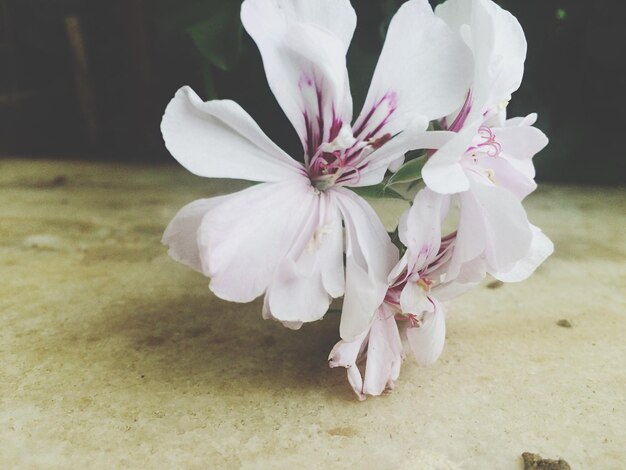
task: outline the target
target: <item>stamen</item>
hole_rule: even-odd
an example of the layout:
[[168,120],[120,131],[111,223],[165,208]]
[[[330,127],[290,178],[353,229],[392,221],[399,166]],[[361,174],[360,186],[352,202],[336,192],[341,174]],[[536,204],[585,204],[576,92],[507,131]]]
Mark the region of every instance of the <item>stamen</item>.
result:
[[426,292],[430,292],[433,281],[428,278],[423,277],[425,278],[420,278],[416,283]]
[[421,319],[418,319],[416,315],[414,314],[407,314],[401,313],[395,315],[395,320],[398,321],[408,321],[409,323],[409,327],[412,328],[416,328],[420,327],[422,323]]

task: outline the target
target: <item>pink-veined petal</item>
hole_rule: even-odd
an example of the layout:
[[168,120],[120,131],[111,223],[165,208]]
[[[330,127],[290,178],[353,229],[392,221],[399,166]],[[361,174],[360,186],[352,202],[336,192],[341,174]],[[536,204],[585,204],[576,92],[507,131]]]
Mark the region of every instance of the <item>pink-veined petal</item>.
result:
[[434,307],[433,311],[425,314],[420,327],[410,327],[406,329],[406,333],[407,339],[417,363],[421,366],[428,366],[435,362],[440,356],[444,348],[446,330],[445,325],[445,314],[441,305],[434,299],[430,299],[433,303]]
[[229,100],[203,102],[190,87],[183,87],[176,94],[167,107],[161,124],[161,128],[166,147],[178,162],[191,172],[199,176],[221,178],[231,178],[272,182],[296,178],[301,174],[305,174],[304,168],[275,145],[261,130],[251,117],[237,104]]
[[356,15],[348,0],[247,0],[242,3],[241,18],[247,31],[255,41],[262,56],[268,83],[283,110],[302,139],[309,158],[321,142],[331,142],[343,124],[349,124],[352,117],[352,103],[346,69],[345,57],[356,23]]
[[404,130],[408,122],[419,115],[429,121],[443,116],[455,110],[463,101],[471,76],[471,55],[465,44],[441,19],[437,18],[426,0],[411,0],[402,5],[391,21],[383,49],[361,114],[354,125],[355,136],[380,135],[387,133],[393,135]]
[[398,159],[403,159],[406,152],[420,147],[421,138],[425,141],[431,141],[436,140],[431,136],[424,137],[429,133],[423,131],[429,125],[425,118],[417,116],[412,122],[408,123],[404,131],[395,136],[388,142],[359,160],[358,165],[362,167],[359,180],[355,183],[347,185],[354,187],[370,186],[380,183],[384,178],[387,169],[392,166],[398,167],[397,163]]
[[[260,184],[231,195],[203,218],[198,235],[203,272],[211,278],[210,288],[217,295],[227,301],[248,302],[261,295],[275,278],[277,268],[302,237],[311,238],[316,228],[310,217],[317,209],[319,198],[306,179],[285,182]],[[282,316],[273,312],[278,319]]]
[[341,337],[348,342],[367,329],[377,308],[382,302],[387,290],[387,277],[398,259],[398,250],[392,243],[382,223],[372,208],[362,199],[351,191],[344,188],[337,188],[333,193],[343,217],[346,231],[346,284],[340,328]]

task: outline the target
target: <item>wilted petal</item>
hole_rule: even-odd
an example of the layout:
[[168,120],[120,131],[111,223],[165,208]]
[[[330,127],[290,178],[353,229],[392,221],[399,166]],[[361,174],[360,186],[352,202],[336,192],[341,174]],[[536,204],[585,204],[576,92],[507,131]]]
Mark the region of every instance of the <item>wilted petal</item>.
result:
[[340,328],[341,338],[350,341],[367,329],[374,313],[383,300],[387,290],[387,277],[398,259],[398,250],[391,242],[390,238],[375,212],[365,201],[349,190],[342,188],[337,188],[334,194],[343,216],[346,232],[346,286]]
[[[376,310],[370,329],[359,335],[352,341],[343,340],[337,343],[329,355],[329,367],[347,367],[348,381],[361,401],[367,395],[379,396],[386,388],[392,388],[399,375],[402,362],[404,357],[400,335],[392,310],[383,305]],[[357,364],[366,359],[364,379]]]
[[434,311],[425,314],[420,327],[410,327],[406,329],[407,339],[415,358],[419,365],[424,366],[430,365],[436,361],[442,353],[445,341],[445,335],[446,331],[445,324],[445,315],[441,306],[435,299],[431,299],[434,306]]
[[359,399],[363,401],[366,397],[363,393],[363,379],[356,362],[359,360],[369,335],[369,329],[351,341],[347,341],[341,340],[334,346],[329,355],[329,365],[331,368],[338,367],[345,367],[347,370],[348,381]]
[[161,128],[166,147],[178,162],[191,172],[199,176],[220,178],[231,178],[271,182],[291,179],[305,173],[304,168],[275,145],[261,130],[252,118],[237,104],[229,100],[203,102],[190,87],[183,87],[176,94],[167,107],[161,124]]

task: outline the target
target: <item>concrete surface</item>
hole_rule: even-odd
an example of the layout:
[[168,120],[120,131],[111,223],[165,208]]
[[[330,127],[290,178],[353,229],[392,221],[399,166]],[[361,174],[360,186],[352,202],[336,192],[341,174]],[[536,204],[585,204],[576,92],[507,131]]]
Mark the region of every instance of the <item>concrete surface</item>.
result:
[[[344,370],[326,368],[327,354],[337,339],[337,317],[331,316],[296,333],[260,319],[260,304],[230,304],[212,297],[202,276],[170,260],[159,241],[164,226],[180,207],[191,200],[242,186],[238,183],[201,180],[176,167],[150,167],[59,162],[2,160],[0,168],[0,468],[298,468],[521,469],[521,453],[527,451],[567,460],[574,469],[617,469],[626,467],[626,347],[624,190],[545,186],[528,200],[529,216],[554,240],[557,251],[532,279],[522,284],[479,288],[450,306],[447,346],[439,363],[424,370],[407,360],[394,393],[358,403],[347,383]],[[572,328],[556,325],[567,318]]]

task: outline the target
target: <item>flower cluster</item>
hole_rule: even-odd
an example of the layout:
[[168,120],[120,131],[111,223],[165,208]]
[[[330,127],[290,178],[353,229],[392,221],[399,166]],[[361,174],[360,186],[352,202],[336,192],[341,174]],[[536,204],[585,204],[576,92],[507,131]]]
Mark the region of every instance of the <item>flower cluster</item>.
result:
[[[552,252],[551,240],[529,222],[521,202],[535,187],[532,157],[548,143],[543,133],[532,126],[536,116],[506,119],[506,104],[521,82],[526,51],[525,37],[517,20],[490,0],[448,0],[433,11],[426,0],[408,0],[394,15],[361,113],[354,119],[345,57],[357,22],[349,0],[244,0],[241,11],[242,23],[260,50],[270,88],[302,141],[303,157],[297,161],[274,144],[242,108],[230,100],[202,101],[188,86],[178,91],[164,113],[162,131],[168,151],[190,172],[205,177],[243,179],[259,183],[236,193],[192,202],[175,215],[162,237],[171,257],[209,276],[211,290],[222,299],[246,303],[263,295],[263,318],[278,320],[293,330],[325,316],[333,299],[343,297],[339,341],[329,355],[330,367],[347,367],[349,382],[359,398],[380,394],[397,380],[407,348],[421,366],[433,363],[441,354],[445,338],[445,303],[480,283],[488,274],[504,282],[521,281],[530,275]],[[412,201],[391,237],[362,194],[408,198]]]

